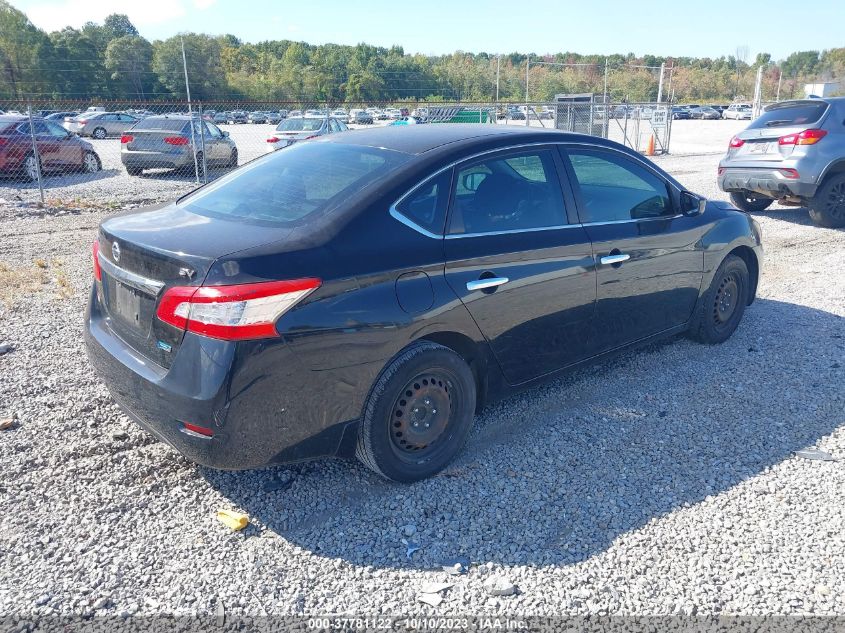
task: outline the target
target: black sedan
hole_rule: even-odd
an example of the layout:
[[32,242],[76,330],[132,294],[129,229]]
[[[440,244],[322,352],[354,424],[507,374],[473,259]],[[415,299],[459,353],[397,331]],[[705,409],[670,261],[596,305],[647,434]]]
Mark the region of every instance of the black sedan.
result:
[[452,124],[388,127],[325,136],[258,159],[172,203],[104,219],[93,247],[95,278],[86,315],[86,344],[92,363],[122,408],[143,426],[196,462],[223,469],[244,469],[323,456],[356,456],[381,476],[411,482],[438,472],[460,451],[480,407],[570,369],[634,346],[683,332],[704,343],[721,343],[732,334],[755,295],[763,255],[756,221],[724,203],[702,200],[645,158],[610,141],[551,130]]

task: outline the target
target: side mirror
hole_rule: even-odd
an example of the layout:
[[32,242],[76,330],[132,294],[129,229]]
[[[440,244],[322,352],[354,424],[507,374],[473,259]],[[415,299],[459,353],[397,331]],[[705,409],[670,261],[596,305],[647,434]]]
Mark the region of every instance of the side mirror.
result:
[[703,214],[705,211],[707,203],[707,199],[688,191],[682,191],[680,195],[681,211],[685,216],[692,217]]
[[227,138],[231,135],[230,134],[229,131],[222,131],[222,135]]
[[464,188],[468,191],[476,191],[487,174],[480,172],[465,174],[462,179],[462,184]]

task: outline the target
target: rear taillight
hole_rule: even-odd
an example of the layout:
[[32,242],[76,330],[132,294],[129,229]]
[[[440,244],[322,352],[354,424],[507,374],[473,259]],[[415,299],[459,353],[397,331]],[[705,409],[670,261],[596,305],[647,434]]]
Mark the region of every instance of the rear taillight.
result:
[[790,168],[784,168],[779,170],[785,178],[792,179],[799,179],[799,174],[796,169]]
[[280,139],[276,137],[271,137],[266,140],[267,143],[275,143],[280,141]]
[[828,133],[824,130],[820,129],[809,129],[801,132],[783,136],[778,139],[778,143],[780,146],[791,145],[811,145],[815,144],[823,138]]
[[93,268],[94,276],[96,281],[102,281],[102,275],[101,268],[99,260],[99,240],[96,238],[92,245],[93,264]]
[[735,136],[730,140],[729,147],[732,148],[738,148],[743,146],[745,142],[745,141]]
[[75,122],[79,125],[86,125],[88,122],[88,120],[78,120]]
[[134,138],[132,135],[122,135],[120,140],[121,144],[127,144],[133,142]]
[[181,329],[215,338],[227,340],[244,340],[279,336],[275,324],[278,318],[321,285],[321,280],[313,278],[295,280],[266,282],[226,286],[172,287],[165,292],[158,306],[157,315],[160,320]]
[[210,428],[190,423],[183,422],[183,428],[190,433],[198,434],[207,437],[213,437],[213,432]]
[[177,136],[171,137],[166,137],[162,140],[167,144],[179,146],[184,145],[188,145],[189,141],[187,137]]

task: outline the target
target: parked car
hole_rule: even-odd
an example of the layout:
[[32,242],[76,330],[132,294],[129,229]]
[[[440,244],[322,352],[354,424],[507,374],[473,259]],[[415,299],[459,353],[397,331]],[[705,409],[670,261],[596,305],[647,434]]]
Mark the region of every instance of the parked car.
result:
[[299,117],[303,116],[303,114],[301,110],[293,110],[289,112],[288,111],[286,119],[287,118],[294,117]]
[[363,124],[368,125],[374,123],[373,115],[369,112],[363,110],[359,110],[350,118],[350,122],[356,124]]
[[709,107],[711,107],[716,110],[721,114],[723,114],[725,110],[727,110],[729,106],[730,105],[712,105]]
[[672,109],[672,120],[691,119],[690,111],[684,107],[674,106]]
[[688,112],[691,119],[712,120],[722,119],[722,115],[716,110],[708,106],[701,106],[692,109]]
[[75,117],[64,118],[63,126],[69,131],[84,136],[90,136],[96,139],[104,139],[110,136],[119,136],[127,129],[139,122],[138,118],[124,113],[112,112],[86,111]]
[[[37,181],[39,166],[43,176],[55,172],[75,170],[91,173],[101,171],[101,161],[91,143],[70,132],[54,121],[37,117],[33,117],[31,130],[29,117],[24,115],[0,115],[0,173],[4,176],[22,177],[32,181]],[[32,135],[34,134],[37,156],[33,151]]]
[[265,121],[266,123],[275,125],[279,123],[282,119],[281,113],[277,111],[270,111],[265,113]]
[[845,98],[831,98],[785,101],[767,106],[759,117],[731,140],[726,156],[719,162],[718,181],[720,189],[731,193],[731,199],[737,207],[749,212],[763,211],[776,200],[788,205],[808,206],[811,219],[818,225],[832,228],[845,226],[845,127]]
[[247,122],[251,124],[261,124],[266,123],[267,119],[266,113],[261,111],[256,111],[250,113],[247,117]]
[[248,116],[246,112],[242,110],[234,110],[229,112],[229,117],[228,124],[245,124],[248,120]]
[[53,121],[61,125],[65,118],[72,118],[78,116],[80,112],[72,111],[68,111],[66,112],[55,112],[46,116],[45,120]]
[[425,123],[425,120],[420,117],[409,116],[403,117],[393,121],[388,125],[392,126],[413,125]]
[[236,144],[229,137],[229,133],[222,131],[212,123],[193,117],[193,134],[191,128],[192,117],[184,115],[167,116],[163,115],[146,118],[121,136],[121,160],[129,175],[141,175],[144,169],[162,168],[179,169],[194,171],[196,154],[196,167],[203,173],[204,167],[220,166],[232,168],[238,166],[238,152]]
[[524,111],[515,106],[508,108],[507,113],[507,119],[514,120],[525,120],[526,116]]
[[301,141],[349,130],[345,123],[332,117],[289,117],[278,125],[273,134],[266,140],[268,153],[270,152],[287,147]]
[[229,120],[230,114],[229,112],[216,112],[212,117],[212,122],[216,124],[227,124]]
[[739,104],[731,104],[722,114],[722,118],[726,119],[747,120],[751,120],[752,116],[751,104],[741,103]]
[[144,427],[194,461],[216,468],[243,469],[330,455],[355,455],[376,474],[407,483],[436,474],[459,453],[471,430],[475,413],[488,403],[620,350],[684,332],[704,343],[721,343],[731,336],[755,295],[762,254],[758,222],[724,203],[704,200],[634,151],[607,140],[539,129],[453,124],[379,128],[330,136],[269,155],[168,205],[133,211],[102,220],[94,246],[94,282],[85,318],[85,342],[91,362],[117,402]]

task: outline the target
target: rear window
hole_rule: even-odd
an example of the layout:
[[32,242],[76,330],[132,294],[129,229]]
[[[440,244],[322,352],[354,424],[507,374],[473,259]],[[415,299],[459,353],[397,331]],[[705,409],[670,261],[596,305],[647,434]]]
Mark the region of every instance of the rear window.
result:
[[133,129],[136,131],[165,131],[178,133],[186,128],[187,120],[180,120],[164,118],[147,118],[138,122]]
[[773,127],[797,126],[815,123],[822,117],[829,106],[825,101],[810,103],[803,103],[785,106],[777,106],[767,110],[750,125],[747,129]]
[[287,119],[281,122],[276,129],[278,131],[318,131],[322,126],[325,119],[319,118],[301,118],[299,119]]
[[201,215],[279,225],[291,225],[316,212],[324,211],[335,206],[374,180],[383,176],[408,160],[409,156],[403,153],[375,148],[321,143],[302,143],[271,154],[255,161],[184,198],[179,204],[188,210]]

